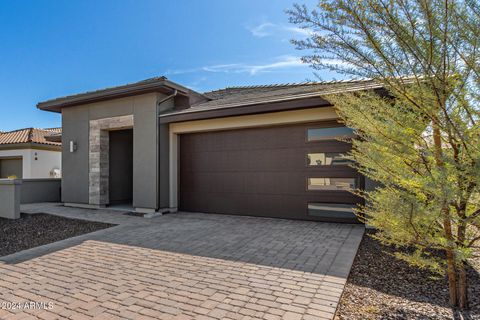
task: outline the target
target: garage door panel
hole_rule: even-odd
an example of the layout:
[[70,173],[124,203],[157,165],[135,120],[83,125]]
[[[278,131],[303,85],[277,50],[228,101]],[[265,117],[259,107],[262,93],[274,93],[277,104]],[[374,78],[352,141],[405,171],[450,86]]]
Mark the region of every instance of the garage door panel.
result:
[[[268,217],[292,218],[292,213],[298,216],[304,213],[299,210],[300,207],[304,207],[304,203],[301,197],[289,196],[283,196],[272,194],[265,194],[261,195],[249,194],[214,193],[208,194],[208,199],[200,194],[188,193],[182,193],[182,196],[188,197],[189,202],[184,204],[181,209],[185,211],[212,213],[226,213],[236,215],[248,215]],[[277,203],[279,208],[275,211],[272,211],[271,203]]]
[[206,190],[211,190],[211,192],[216,193],[245,193],[245,179],[244,175],[240,172],[218,172],[209,174],[211,186]]
[[251,150],[271,148],[285,148],[298,146],[298,141],[305,142],[305,129],[302,127],[295,128],[289,127],[284,128],[277,128],[274,130],[265,130],[265,128],[255,129],[243,129],[231,131],[213,132],[208,132],[184,135],[182,137],[182,143],[187,150],[194,152],[206,151],[243,150],[247,149]]
[[[295,201],[298,197],[291,195],[264,194],[262,195],[253,195],[245,199],[245,202],[249,205],[248,211],[243,211],[243,214],[253,212],[252,216],[253,215],[265,217],[292,218],[293,215],[295,215],[295,211],[299,211],[299,206],[295,205]],[[277,204],[274,206],[275,210],[272,210],[272,204]],[[296,212],[297,217],[300,212]],[[238,214],[242,214],[240,211]]]
[[252,172],[257,171],[283,171],[287,170],[304,171],[307,169],[311,170],[328,171],[338,172],[347,170],[352,171],[355,170],[344,166],[337,168],[306,168],[306,151],[302,148],[289,149],[283,148],[281,149],[251,150],[246,151],[240,150],[213,151],[209,152],[204,151],[196,153],[185,153],[180,164],[185,172],[207,172],[236,171],[243,172],[248,171]]
[[295,163],[295,158],[291,151],[287,149],[260,149],[258,150],[254,150],[242,151],[248,158],[248,167],[244,168],[248,171],[283,171],[287,168],[291,167],[292,163]]
[[294,195],[300,195],[304,194],[305,182],[301,175],[290,172],[250,172],[245,174],[245,193],[249,193],[253,196],[257,194],[274,194],[285,195],[289,194]]
[[320,202],[327,203],[334,203],[353,204],[358,203],[362,201],[359,197],[349,192],[345,191],[310,191],[304,198],[306,203]]
[[304,151],[302,148],[280,148],[278,149],[253,150],[250,154],[252,158],[250,170],[277,171],[305,170]]
[[[294,146],[299,140],[299,137],[304,134],[301,129],[294,130],[287,128],[278,128],[275,130],[265,130],[265,128],[257,128],[253,129],[235,130],[232,136],[231,145],[241,150],[256,150],[280,148],[286,148]],[[287,135],[283,130],[288,130],[289,134]]]
[[309,216],[306,210],[308,203],[314,203],[321,202],[328,203],[332,202],[336,203],[355,204],[360,200],[352,195],[328,194],[306,197],[307,196],[290,195],[258,194],[211,193],[207,194],[185,192],[181,194],[186,200],[182,205],[181,210],[195,212],[235,214],[233,215],[246,215],[283,218],[291,219],[324,220],[324,218],[317,218]]
[[23,162],[22,158],[2,158],[4,159],[0,159],[0,178],[7,178],[11,176],[14,176],[18,178],[22,178],[23,176]]
[[204,162],[202,158],[207,157],[209,157],[207,153],[188,153],[184,154],[181,161],[180,160],[180,165],[185,173],[189,171],[194,172],[201,168]]
[[306,175],[293,172],[259,172],[217,172],[213,173],[209,172],[190,174],[182,178],[183,184],[182,190],[188,192],[196,192],[204,194],[208,197],[208,193],[243,193],[253,195],[258,194],[305,195]]
[[246,196],[247,195],[235,193],[209,193],[207,198],[204,193],[190,192],[182,192],[181,195],[185,200],[182,204],[181,210],[195,212],[239,214],[248,209],[248,203],[245,202]]
[[305,148],[307,151],[312,152],[318,151],[325,152],[348,152],[350,151],[352,146],[351,143],[344,142],[342,141],[333,140],[331,141],[320,141],[310,142],[306,143]]
[[[351,144],[337,141],[324,141],[306,142],[306,133],[308,128],[318,126],[333,125],[321,123],[262,128],[253,128],[237,130],[184,134],[180,136],[180,160],[179,209],[185,211],[219,213],[284,218],[328,221],[336,219],[314,216],[308,213],[308,205],[318,203],[356,204],[362,200],[348,191],[328,190],[308,190],[306,181],[310,178],[356,178],[360,183],[361,179],[356,170],[339,162],[344,160],[330,156],[329,159],[335,159],[337,163],[329,163],[317,157],[315,166],[310,166],[307,157],[308,153],[326,153],[330,152],[345,153],[351,149]],[[322,206],[315,205],[315,210]]]
[[312,167],[307,171],[303,171],[306,175],[312,177],[316,176],[327,177],[340,177],[344,178],[349,177],[360,177],[359,173],[353,168],[346,166],[320,166],[318,167]]

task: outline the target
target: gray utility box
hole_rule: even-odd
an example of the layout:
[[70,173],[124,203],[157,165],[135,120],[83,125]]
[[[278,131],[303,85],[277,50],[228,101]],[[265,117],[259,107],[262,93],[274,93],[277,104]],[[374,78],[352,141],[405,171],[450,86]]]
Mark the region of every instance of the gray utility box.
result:
[[20,209],[21,189],[22,179],[0,179],[0,218],[15,219],[20,218]]

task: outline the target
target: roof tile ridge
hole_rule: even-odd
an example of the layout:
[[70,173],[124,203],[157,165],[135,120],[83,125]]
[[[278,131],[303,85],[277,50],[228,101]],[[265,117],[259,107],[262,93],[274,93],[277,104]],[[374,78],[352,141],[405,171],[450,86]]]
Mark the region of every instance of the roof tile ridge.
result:
[[33,142],[33,136],[35,128],[31,127],[30,129],[29,127],[28,133],[27,142]]

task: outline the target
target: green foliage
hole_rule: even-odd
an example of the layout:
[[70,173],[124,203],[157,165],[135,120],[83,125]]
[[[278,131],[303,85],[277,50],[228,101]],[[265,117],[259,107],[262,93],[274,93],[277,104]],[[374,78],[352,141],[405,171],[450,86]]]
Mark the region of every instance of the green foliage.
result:
[[[303,60],[317,70],[329,69],[345,75],[370,78],[383,87],[385,91],[371,89],[328,96],[346,125],[355,129],[359,137],[353,143],[353,154],[359,171],[381,185],[376,190],[362,192],[367,204],[359,209],[371,225],[379,230],[376,237],[384,243],[407,247],[414,250],[396,256],[414,265],[441,273],[448,269],[450,282],[451,302],[455,303],[456,277],[462,281],[459,296],[466,297],[464,263],[478,251],[480,238],[480,9],[477,1],[403,0],[399,1],[381,0],[320,0],[317,7],[310,12],[305,6],[296,5],[289,13],[292,22],[313,32],[309,39],[293,41],[297,48],[310,51]],[[465,306],[467,301],[462,298],[459,305]]]
[[[478,182],[480,177],[480,171],[476,165],[472,165],[472,158],[477,164],[480,158],[479,148],[480,140],[477,127],[467,126],[462,129],[462,134],[469,136],[468,141],[464,140],[467,149],[461,149],[458,154],[446,142],[442,158],[445,166],[437,166],[435,159],[435,147],[431,138],[428,118],[411,108],[409,101],[401,97],[394,99],[382,97],[372,91],[353,94],[342,94],[328,97],[330,101],[337,106],[339,114],[348,126],[355,128],[359,138],[353,142],[352,156],[356,159],[358,170],[371,179],[381,183],[382,187],[363,194],[368,203],[359,210],[368,218],[369,224],[379,229],[379,238],[386,243],[407,246],[417,246],[426,250],[440,250],[445,248],[448,242],[443,229],[441,209],[444,203],[450,204],[452,215],[452,223],[456,226],[466,219],[461,216],[470,217],[480,208],[478,200],[479,194]],[[471,221],[472,227],[467,229],[463,243],[458,242],[457,257],[464,260],[471,256],[473,252],[468,243],[478,236],[478,229],[472,226],[480,223],[480,215]],[[417,265],[430,266],[435,271],[443,271],[439,266],[445,263],[444,257],[422,256],[415,252],[407,261]],[[468,209],[465,213],[455,211],[462,201],[466,201],[465,194],[469,194]],[[413,97],[416,93],[417,87],[407,88]],[[470,185],[475,185],[470,192],[465,191]],[[459,106],[451,105],[451,111]],[[468,154],[463,150],[473,150]],[[425,263],[428,258],[432,263]]]

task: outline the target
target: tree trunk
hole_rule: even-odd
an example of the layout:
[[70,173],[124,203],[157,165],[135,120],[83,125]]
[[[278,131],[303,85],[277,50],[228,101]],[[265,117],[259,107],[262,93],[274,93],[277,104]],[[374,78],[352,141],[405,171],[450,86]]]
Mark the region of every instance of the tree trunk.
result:
[[450,216],[450,212],[448,207],[444,207],[442,210],[443,217],[444,215],[443,225],[445,236],[448,242],[446,250],[447,270],[450,298],[449,302],[452,307],[458,307],[457,284],[457,279],[456,262],[454,250],[454,242],[451,223]]
[[457,268],[459,274],[458,285],[458,305],[460,309],[466,309],[469,307],[468,298],[468,290],[467,273],[464,262],[461,262]]
[[449,207],[445,205],[445,206],[442,210],[443,218],[443,226],[445,234],[447,241],[446,255],[447,265],[447,271],[449,287],[450,298],[449,302],[452,307],[458,307],[457,285],[457,281],[456,260],[454,250],[454,241],[453,237],[450,213]]
[[455,307],[458,305],[457,302],[457,283],[456,272],[454,254],[452,250],[447,248],[446,252],[447,260],[447,270],[449,289],[449,302],[451,306],[451,307]]
[[[450,297],[449,300],[451,307],[458,307],[457,286],[457,279],[456,264],[454,250],[455,245],[453,236],[450,211],[448,203],[444,202],[441,211],[443,218],[443,230],[447,241],[446,252],[447,271]],[[444,171],[443,151],[442,147],[441,132],[439,127],[437,118],[432,118],[432,129],[436,164],[440,170]],[[439,104],[438,108],[439,112],[445,104],[445,100],[441,100],[443,104]]]
[[[465,261],[459,261],[456,267],[458,274],[458,290],[457,295],[458,301],[458,305],[460,309],[468,309],[468,285],[467,278],[466,265]],[[462,246],[464,245],[466,228],[465,223],[463,223],[464,219],[458,226],[457,235],[457,239],[458,243]],[[465,217],[465,209],[466,205],[463,205],[459,208],[461,209],[458,214],[463,220]]]

